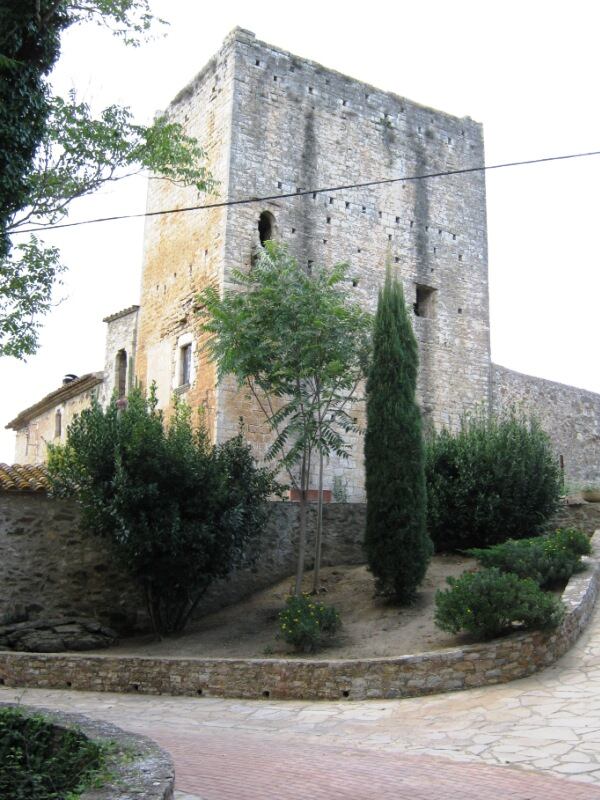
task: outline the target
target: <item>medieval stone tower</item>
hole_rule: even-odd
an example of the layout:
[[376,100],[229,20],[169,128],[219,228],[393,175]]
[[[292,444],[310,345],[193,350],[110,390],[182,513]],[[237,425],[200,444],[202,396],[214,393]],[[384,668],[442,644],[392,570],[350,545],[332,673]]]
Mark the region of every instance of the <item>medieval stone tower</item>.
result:
[[[217,387],[215,371],[203,352],[194,308],[197,291],[211,280],[226,288],[231,268],[248,268],[262,237],[284,241],[301,263],[329,264],[348,261],[357,300],[373,310],[387,261],[400,271],[407,300],[414,307],[414,327],[420,348],[420,397],[424,414],[433,424],[453,424],[465,409],[489,401],[490,358],[484,174],[480,172],[346,189],[336,188],[391,177],[427,175],[481,165],[484,161],[482,127],[468,118],[456,118],[387,93],[256,40],[252,33],[236,28],[217,54],[172,103],[167,113],[199,141],[207,153],[207,167],[218,182],[219,201],[305,192],[297,197],[147,218],[135,373],[144,386],[157,382],[160,405],[168,407],[173,392],[182,393],[191,406],[205,405],[217,441],[235,433],[240,415],[248,422],[250,436],[259,452],[268,435],[250,401],[229,384]],[[197,205],[212,199],[162,181],[150,181],[148,211]],[[349,500],[363,498],[362,442],[357,442],[350,460],[329,464],[328,486],[336,473],[347,484]]]

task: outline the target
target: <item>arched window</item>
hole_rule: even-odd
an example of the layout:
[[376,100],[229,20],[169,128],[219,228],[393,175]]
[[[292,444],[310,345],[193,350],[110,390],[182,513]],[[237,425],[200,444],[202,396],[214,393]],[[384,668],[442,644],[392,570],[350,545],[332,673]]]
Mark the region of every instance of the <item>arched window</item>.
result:
[[117,352],[115,363],[115,387],[118,399],[125,397],[127,388],[127,356],[126,351],[123,349]]
[[258,228],[260,243],[264,247],[265,242],[274,238],[275,232],[275,217],[268,211],[263,211],[260,215],[258,223]]
[[60,409],[58,409],[55,414],[55,427],[54,438],[60,438],[62,433],[62,413]]

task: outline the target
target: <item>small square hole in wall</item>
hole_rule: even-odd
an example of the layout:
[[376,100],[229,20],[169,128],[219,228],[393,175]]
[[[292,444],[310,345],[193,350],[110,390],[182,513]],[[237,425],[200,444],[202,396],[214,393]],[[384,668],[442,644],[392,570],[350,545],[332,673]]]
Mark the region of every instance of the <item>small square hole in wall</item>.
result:
[[392,234],[388,234],[388,241],[392,241]]
[[313,94],[313,87],[308,87],[308,92],[309,94]]
[[278,78],[275,74],[273,77],[274,82],[277,82]]
[[358,285],[358,280],[359,279],[355,278],[353,279],[352,280],[352,286],[356,288]]
[[458,313],[459,315],[462,314],[462,308],[458,308]]
[[345,203],[345,207],[347,210],[350,206],[350,203],[351,202],[347,201]]
[[333,204],[334,203],[334,199],[335,198],[331,197],[329,199],[329,204]]
[[383,213],[380,209],[378,212],[378,215],[381,220],[382,217],[382,213]]
[[330,224],[331,222],[331,217],[327,217],[326,220],[327,224]]
[[362,213],[366,213],[366,207],[364,206],[362,206]]
[[327,239],[324,239],[322,240],[323,244],[327,244]]
[[458,257],[458,261],[462,261],[463,257],[462,254],[459,254]]
[[414,222],[412,219],[410,222],[410,227],[412,228],[414,226]]
[[314,192],[312,194],[312,199],[315,200],[317,196],[317,194],[318,193]]
[[400,223],[400,218],[401,217],[397,216],[395,218],[395,223],[398,224]]
[[399,263],[400,260],[398,256],[397,255],[394,259],[394,263]]
[[277,185],[278,189],[281,189],[282,187],[282,182],[280,181],[278,181]]
[[347,102],[344,98],[342,101],[342,106],[347,106]]
[[416,284],[416,293],[414,307],[414,312],[417,317],[430,318],[434,317],[435,309],[435,298],[436,290],[435,288],[419,284]]
[[256,59],[255,62],[255,66],[260,66],[260,62],[261,63],[259,59]]
[[456,234],[452,234],[452,239],[455,240],[456,240],[457,237]]
[[293,226],[290,233],[295,234],[296,230]]
[[328,78],[325,79],[325,84],[328,85],[330,84],[330,79]]

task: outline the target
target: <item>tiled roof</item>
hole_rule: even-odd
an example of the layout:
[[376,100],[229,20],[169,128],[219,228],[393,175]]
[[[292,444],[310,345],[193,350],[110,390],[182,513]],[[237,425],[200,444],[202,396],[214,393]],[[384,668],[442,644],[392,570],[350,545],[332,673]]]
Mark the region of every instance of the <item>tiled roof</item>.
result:
[[5,426],[8,429],[19,430],[24,427],[33,419],[54,406],[59,404],[79,394],[89,390],[103,381],[104,376],[104,372],[96,372],[84,375],[63,385],[56,390],[45,396],[42,400],[19,413],[19,415]]
[[21,465],[17,464],[11,465],[0,463],[0,491],[4,491],[47,492],[49,485],[47,471],[45,465]]
[[109,315],[103,318],[103,322],[109,323],[119,318],[130,314],[139,310],[139,305],[131,305],[131,306]]

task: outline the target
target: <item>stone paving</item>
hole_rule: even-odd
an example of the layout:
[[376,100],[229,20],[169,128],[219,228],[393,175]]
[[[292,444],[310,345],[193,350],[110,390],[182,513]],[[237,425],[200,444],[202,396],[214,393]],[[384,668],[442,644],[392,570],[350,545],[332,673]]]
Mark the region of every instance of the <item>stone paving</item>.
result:
[[600,609],[596,609],[590,627],[567,655],[542,673],[513,683],[450,694],[396,701],[326,702],[233,701],[224,699],[104,694],[65,691],[0,689],[0,700],[20,699],[24,703],[80,712],[153,737],[174,755],[178,780],[178,800],[236,800],[324,798],[437,800],[443,798],[511,800],[600,799]]

